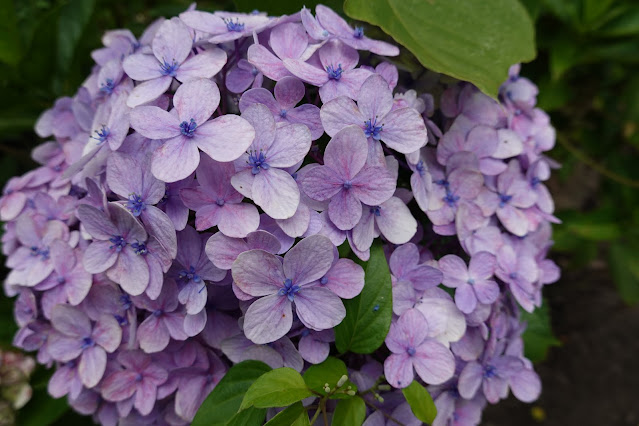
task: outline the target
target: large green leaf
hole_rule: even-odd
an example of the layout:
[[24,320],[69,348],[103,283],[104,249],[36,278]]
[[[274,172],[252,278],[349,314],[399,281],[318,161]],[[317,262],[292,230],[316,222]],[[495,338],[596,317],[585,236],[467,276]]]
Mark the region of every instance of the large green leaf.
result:
[[287,406],[308,397],[313,395],[306,385],[303,378],[298,372],[291,368],[286,367],[270,371],[257,379],[251,386],[246,393],[240,406],[240,410],[253,406],[258,408],[281,407]]
[[306,420],[307,425],[309,422],[308,414],[301,402],[296,402],[296,403],[288,407],[279,413],[264,425],[267,426],[290,426],[299,422],[304,425],[304,417]]
[[337,349],[342,353],[348,351],[365,354],[374,352],[384,341],[390,327],[392,315],[392,287],[390,273],[381,243],[377,241],[370,249],[370,258],[365,267],[365,285],[360,295],[350,300],[343,300],[346,308],[346,317],[335,329]]
[[524,343],[524,351],[527,358],[534,362],[542,361],[546,358],[549,348],[553,346],[559,346],[560,342],[552,332],[548,302],[544,300],[541,307],[536,309],[531,313],[521,310],[521,320],[527,322],[527,327],[522,336]]
[[488,95],[496,97],[501,83],[506,80],[509,66],[516,63],[529,61],[535,58],[534,26],[524,7],[516,0],[494,0],[490,1],[470,0],[346,0],[344,7],[346,14],[353,18],[377,25],[412,52],[424,66],[434,71],[473,83]]
[[413,382],[407,387],[402,390],[404,396],[409,404],[414,415],[423,422],[428,423],[432,423],[437,414],[437,409],[431,396],[427,390],[417,381],[413,379]]
[[[303,377],[306,384],[310,389],[320,394],[325,395],[324,384],[328,383],[331,389],[335,388],[338,382],[343,375],[347,375],[347,368],[344,362],[334,357],[330,357],[320,364],[310,366],[304,374]],[[343,389],[351,385],[351,390],[358,391],[355,384],[347,380],[342,386]],[[351,397],[341,392],[340,394],[334,394],[330,399],[340,399],[349,398]]]
[[245,394],[253,382],[265,373],[272,369],[265,364],[258,361],[244,361],[233,366],[225,375],[212,392],[206,399],[198,411],[193,421],[192,425],[196,426],[201,425],[223,425],[233,417],[238,410]]
[[356,396],[350,399],[340,401],[337,405],[334,412],[332,422],[332,426],[343,426],[360,425],[364,422],[366,415],[366,408],[364,400],[360,396]]

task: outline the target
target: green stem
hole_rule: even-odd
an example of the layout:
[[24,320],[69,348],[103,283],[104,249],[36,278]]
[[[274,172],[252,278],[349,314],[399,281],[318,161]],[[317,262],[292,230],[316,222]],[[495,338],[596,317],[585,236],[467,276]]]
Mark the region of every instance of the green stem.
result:
[[[321,411],[320,407],[318,407],[315,412],[314,415],[310,421],[310,425],[312,426],[319,416],[319,415]],[[321,403],[320,404],[321,406]]]

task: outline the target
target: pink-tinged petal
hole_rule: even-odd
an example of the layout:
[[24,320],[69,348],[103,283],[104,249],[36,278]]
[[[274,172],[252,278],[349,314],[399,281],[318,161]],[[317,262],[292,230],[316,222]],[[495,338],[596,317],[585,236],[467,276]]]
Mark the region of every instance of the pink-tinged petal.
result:
[[199,375],[186,380],[180,384],[175,399],[175,413],[183,419],[193,419],[199,407],[208,394],[215,385],[215,382],[209,383],[206,376]]
[[227,61],[227,56],[225,51],[217,47],[213,47],[199,53],[186,60],[178,69],[176,73],[176,79],[183,83],[202,78],[209,79],[216,75],[224,66]]
[[509,378],[509,383],[511,389],[516,398],[523,402],[529,403],[535,401],[539,396],[541,392],[541,384],[539,376],[532,370],[528,369],[524,369]]
[[305,86],[300,80],[294,77],[285,77],[276,83],[274,90],[275,99],[283,109],[288,110],[293,108],[303,99],[305,92]]
[[[381,76],[377,74],[373,74],[365,80],[360,89],[357,99],[357,103],[362,115],[367,119],[373,119],[377,117],[381,118],[386,116],[391,110],[393,103],[393,98],[392,93],[385,79]],[[386,132],[386,128],[384,128],[383,137]],[[411,152],[418,148],[406,152]],[[418,117],[420,115],[415,111]]]
[[481,303],[486,304],[491,304],[495,302],[499,296],[500,291],[498,285],[495,281],[489,280],[480,280],[475,283],[473,287],[477,298]]
[[300,286],[310,283],[324,276],[331,266],[334,256],[334,247],[328,238],[320,235],[314,235],[303,239],[285,255],[283,263],[283,270],[286,277],[292,280],[293,284]]
[[118,371],[106,377],[106,378],[101,385],[101,391],[102,397],[108,401],[122,401],[133,396],[136,391],[136,379],[137,373],[133,371]]
[[130,114],[131,127],[144,136],[151,139],[165,139],[174,137],[180,134],[180,122],[173,114],[154,106],[141,106],[133,109]]
[[155,404],[157,397],[157,388],[154,384],[149,383],[144,379],[137,388],[136,393],[134,399],[134,406],[139,412],[142,416],[146,416],[150,414]]
[[194,314],[188,314],[184,317],[183,324],[183,330],[186,337],[192,337],[197,335],[203,331],[206,325],[207,319],[207,314],[205,309],[201,309],[198,313]]
[[444,275],[443,282],[444,285],[454,288],[459,286],[468,281],[469,277],[466,264],[462,259],[455,255],[447,255],[438,260],[438,266]]
[[[231,269],[233,263],[239,254],[252,248],[242,239],[238,238],[230,238],[219,231],[208,239],[205,250],[207,255],[213,264],[217,267],[226,270]],[[261,233],[262,231],[257,231]]]
[[461,372],[459,378],[458,389],[461,396],[467,399],[472,399],[476,394],[482,382],[483,372],[483,367],[477,362],[472,362],[467,364]]
[[[202,186],[194,188],[184,188],[180,190],[180,197],[185,206],[196,211],[196,222],[198,222],[198,216],[203,216],[199,219],[204,221],[202,229],[206,229],[217,224],[217,219],[204,220],[204,216],[216,216],[219,206],[214,203],[218,200],[214,195],[207,191]],[[205,207],[210,207],[206,212],[202,211]],[[196,225],[199,230],[201,228]]]
[[273,142],[276,134],[276,123],[271,112],[266,105],[259,104],[252,104],[243,111],[242,117],[248,121],[252,125],[255,130],[255,138],[252,142],[251,146],[251,150],[258,151],[267,151]]
[[246,312],[244,319],[244,333],[248,339],[257,344],[263,344],[273,342],[284,336],[291,329],[293,317],[291,303],[286,296],[282,296],[277,294],[272,295],[261,298],[252,303]]
[[162,77],[161,68],[161,64],[153,55],[139,54],[134,54],[125,58],[122,64],[122,66],[127,75],[134,80],[140,81],[144,81]]
[[319,340],[312,333],[305,336],[301,337],[298,344],[299,352],[303,359],[312,364],[318,364],[324,361],[328,356],[330,352],[330,344],[326,342]]
[[220,100],[220,93],[218,87],[212,80],[206,79],[197,79],[185,83],[180,86],[175,93],[173,101],[178,117],[178,121],[182,122],[184,121],[189,122],[192,118],[198,126],[201,125],[209,119],[219,104]]
[[297,314],[300,320],[305,326],[314,330],[323,330],[332,328],[341,323],[346,314],[344,306],[340,298],[329,290],[319,287],[303,287],[295,296],[294,301]]
[[338,15],[338,14],[328,7],[320,4],[316,6],[316,15],[317,19],[322,26],[332,34],[344,37],[353,35],[353,29],[347,24],[345,20]]
[[357,97],[363,83],[371,74],[371,72],[365,69],[354,69],[344,72],[339,81],[335,80],[330,80],[320,88],[319,92],[322,102],[328,102],[341,96],[345,96],[351,99],[353,99]]
[[55,398],[59,398],[69,393],[73,382],[76,380],[76,369],[65,366],[60,366],[52,375],[47,386],[47,389],[50,395]]
[[242,203],[236,204],[226,204],[219,209],[219,221],[218,225],[220,232],[230,237],[237,238],[241,238],[245,237],[251,232],[256,231],[259,225],[259,213],[254,205]]
[[130,248],[126,247],[119,254],[116,264],[107,271],[107,276],[112,280],[117,283],[128,293],[135,296],[142,294],[148,285],[149,279],[149,270],[143,256],[137,254]]
[[[78,208],[77,213],[78,217],[89,234],[96,238],[107,240],[119,232],[118,230],[108,218],[104,212],[94,207],[87,204],[81,204]],[[25,225],[32,229],[34,226],[28,223]],[[18,221],[18,226],[21,226],[21,221]],[[37,240],[33,242],[37,244]]]
[[352,180],[352,191],[359,200],[364,203],[373,206],[379,205],[390,199],[394,193],[396,188],[396,181],[385,167],[377,167],[365,166]]
[[279,240],[273,235],[265,231],[259,230],[249,234],[246,239],[248,247],[252,249],[261,249],[273,254],[280,253],[281,244]]
[[249,250],[238,255],[232,267],[232,274],[235,284],[244,292],[252,296],[256,297],[268,295],[275,293],[282,287],[286,278],[283,271],[282,261],[277,256],[262,250]]
[[110,248],[114,245],[109,241],[95,241],[87,247],[84,253],[83,264],[86,271],[93,274],[103,272],[115,264],[118,257],[118,252],[114,249]]
[[164,76],[148,80],[136,86],[128,96],[126,104],[128,107],[133,108],[155,100],[168,90],[173,80],[173,78],[169,76]]
[[152,49],[154,54],[158,61],[162,63],[167,62],[170,66],[173,62],[178,65],[182,64],[189,54],[192,46],[192,39],[188,29],[184,23],[179,18],[175,17],[170,20],[165,21],[158,29],[152,42]]
[[507,204],[502,207],[497,209],[496,213],[501,222],[507,230],[517,236],[522,237],[526,235],[528,231],[528,219],[523,211],[510,205]]
[[405,352],[401,354],[392,354],[384,361],[384,375],[390,385],[396,388],[404,388],[411,384],[414,378],[412,358]]
[[329,65],[335,69],[337,69],[340,65],[345,72],[354,68],[355,68],[359,60],[359,55],[356,50],[351,47],[344,44],[339,41],[334,39],[329,41],[320,48],[318,52],[320,61],[325,70]]
[[103,347],[107,352],[112,353],[119,347],[122,339],[122,330],[116,319],[110,315],[102,315],[96,323],[91,336],[95,343]]
[[415,370],[422,380],[429,384],[440,384],[453,377],[455,370],[455,359],[450,350],[440,343],[434,340],[429,339],[416,348],[417,352],[413,358],[413,365]]
[[323,201],[330,199],[343,189],[343,181],[333,169],[327,166],[316,166],[302,176],[298,178],[302,188],[307,196],[314,200]]
[[247,151],[255,136],[255,130],[248,121],[241,117],[229,114],[215,118],[214,120],[206,122],[201,126],[197,128],[193,140],[199,148],[216,161],[225,162],[234,161]]
[[[239,104],[240,111],[243,113],[251,106],[255,104],[263,104],[270,110],[273,115],[280,113],[280,105],[274,98],[272,93],[268,90],[263,88],[254,88],[246,91],[240,99]],[[295,81],[300,81],[293,77],[287,77]]]
[[205,33],[216,34],[228,31],[226,24],[220,16],[207,12],[193,10],[189,10],[180,14],[179,17],[186,25],[194,29]]
[[295,123],[300,123],[306,125],[310,131],[312,140],[316,140],[324,134],[324,129],[322,125],[320,114],[320,110],[317,106],[310,104],[305,104],[287,111],[286,119],[288,122]]
[[[395,56],[399,55],[400,51],[398,47],[392,44],[383,41],[377,40],[367,39],[364,41],[366,49],[376,54],[384,56]],[[356,38],[349,38],[351,39],[345,40],[356,48],[358,47],[357,45],[360,40]]]
[[417,223],[404,202],[400,199],[396,197],[392,197],[380,206],[380,216],[375,218],[378,227],[380,231],[388,241],[394,244],[404,244],[411,240],[417,231]]
[[370,248],[376,235],[375,228],[375,222],[374,209],[367,206],[362,206],[362,216],[357,224],[352,231],[352,239],[354,244],[361,250],[366,250]]
[[332,198],[329,204],[328,214],[330,219],[336,227],[342,230],[349,230],[354,228],[360,220],[362,213],[362,208],[361,203],[354,195],[352,190],[342,190]]
[[405,273],[411,270],[413,266],[418,264],[420,259],[419,250],[415,244],[411,243],[407,243],[396,248],[390,256],[389,264],[392,274],[398,277],[405,275]]
[[483,279],[487,279],[493,276],[496,266],[497,259],[493,254],[486,252],[478,252],[472,256],[470,261],[468,270],[469,274],[472,278],[476,280]]
[[279,25],[271,31],[269,45],[280,59],[291,58],[295,59],[299,58],[308,46],[308,37],[304,28],[301,24],[292,22]]
[[69,337],[75,337],[81,339],[85,337],[89,337],[91,333],[91,325],[89,319],[84,312],[77,308],[67,305],[59,305],[53,308],[51,318],[51,323],[56,330]]
[[302,60],[294,59],[284,59],[283,62],[284,67],[293,75],[305,82],[312,85],[320,87],[327,83],[330,80],[326,71],[308,63]]
[[320,111],[320,115],[322,123],[327,134],[333,136],[338,132],[344,128],[351,125],[364,126],[366,120],[353,100],[345,96],[334,99],[324,104]]
[[488,176],[495,176],[505,171],[507,166],[502,160],[498,160],[491,158],[481,158],[479,162],[479,168],[482,173]]
[[472,313],[475,309],[477,305],[477,299],[474,291],[472,286],[467,283],[463,283],[456,288],[455,295],[455,301],[456,305],[463,313],[468,314]]
[[176,233],[171,219],[161,210],[154,206],[147,206],[141,217],[150,235],[156,238],[157,241],[168,254],[170,258],[175,258],[177,251],[177,242]]
[[164,144],[155,150],[152,156],[151,171],[156,178],[168,183],[175,182],[186,178],[194,172],[199,164],[200,158],[200,154],[197,146],[194,140],[182,136],[178,136],[165,142]]
[[384,61],[375,67],[375,72],[383,77],[386,81],[391,90],[397,86],[398,78],[398,70],[396,66],[388,62]]
[[147,353],[152,353],[162,351],[168,344],[170,340],[170,336],[167,329],[164,325],[162,319],[152,313],[139,325],[137,332],[137,337],[142,350]]
[[83,352],[82,341],[76,337],[70,338],[58,333],[50,333],[46,342],[46,349],[51,358],[63,362],[67,362],[77,358]]
[[107,354],[103,348],[98,346],[94,346],[84,350],[78,365],[78,374],[82,382],[87,388],[91,388],[97,385],[102,378],[106,369]]
[[325,165],[336,171],[343,180],[351,180],[361,171],[365,164],[368,150],[366,138],[363,131],[356,126],[348,126],[335,134],[326,147],[324,155],[324,161]]
[[267,170],[261,170],[255,177],[252,189],[253,201],[264,210],[265,213],[275,219],[286,219],[292,217],[295,213],[299,204],[300,194],[297,184],[290,174],[281,169],[271,168]]
[[10,194],[3,196],[0,202],[0,220],[5,221],[10,221],[15,219],[22,211],[27,200],[27,196],[22,192],[15,192]]
[[380,135],[383,142],[389,147],[401,153],[407,154],[413,152],[426,144],[428,139],[426,127],[422,117],[414,108],[404,108],[392,111],[382,119],[383,129]]
[[264,46],[258,44],[254,44],[249,47],[247,57],[248,61],[258,69],[267,77],[275,81],[277,81],[292,74],[284,67],[284,65],[281,60],[274,55]]
[[311,217],[311,213],[308,207],[304,203],[300,202],[294,215],[290,218],[277,220],[278,226],[289,236],[294,238],[303,236],[308,229]]
[[497,131],[493,127],[482,125],[480,125],[473,128],[468,134],[466,138],[466,143],[465,150],[468,151],[474,152],[478,158],[490,157],[494,154],[499,142]]
[[266,154],[269,166],[281,168],[291,167],[303,160],[310,149],[311,145],[311,135],[308,127],[302,124],[289,124],[278,127],[275,137]]

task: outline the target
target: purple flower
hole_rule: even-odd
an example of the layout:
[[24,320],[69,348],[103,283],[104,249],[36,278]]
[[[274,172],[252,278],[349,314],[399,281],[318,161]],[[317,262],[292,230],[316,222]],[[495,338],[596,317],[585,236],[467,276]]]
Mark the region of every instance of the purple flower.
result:
[[133,401],[133,406],[143,415],[147,415],[151,413],[156,402],[157,392],[157,388],[167,380],[168,374],[166,370],[153,362],[152,358],[148,355],[140,351],[126,351],[118,354],[117,360],[124,368],[109,375],[104,381],[101,386],[101,394],[107,401],[120,402],[131,398]]
[[225,356],[229,358],[232,362],[237,363],[250,359],[262,361],[272,368],[290,367],[301,373],[304,366],[304,361],[292,342],[289,338],[285,336],[273,342],[263,345],[253,343],[242,334],[238,334],[222,341],[222,350]]
[[395,189],[395,180],[386,168],[366,165],[367,151],[366,138],[363,131],[355,126],[349,126],[336,133],[327,146],[324,155],[324,165],[314,168],[306,173],[301,183],[305,193],[311,198],[319,201],[330,200],[328,210],[330,219],[339,229],[346,230],[352,229],[359,221],[362,215],[362,203],[375,206],[383,203],[391,197]]
[[103,104],[98,110],[93,120],[90,137],[82,152],[86,159],[90,155],[94,155],[104,146],[108,145],[111,151],[116,151],[122,144],[129,131],[129,118],[130,110],[126,103],[126,97],[121,97],[109,105]]
[[500,139],[496,130],[488,126],[480,125],[475,127],[466,134],[464,131],[452,129],[444,134],[437,147],[437,158],[440,164],[446,165],[449,157],[458,152],[463,151],[473,152],[479,160],[479,169],[483,174],[493,176],[501,173],[507,168],[507,164],[494,156],[498,148]]
[[193,419],[198,409],[205,399],[223,377],[226,372],[226,367],[218,357],[209,349],[206,353],[206,364],[185,370],[180,374],[178,388],[175,395],[175,408],[176,414],[185,420],[190,421]]
[[456,304],[461,311],[468,314],[475,310],[478,302],[484,304],[491,304],[496,301],[499,295],[499,287],[495,281],[491,279],[496,267],[496,259],[494,255],[487,252],[478,252],[471,257],[468,268],[463,260],[457,256],[453,255],[447,255],[441,258],[438,262],[440,270],[444,273],[443,284],[452,288],[456,288],[455,297]]
[[137,337],[141,349],[147,353],[159,352],[166,348],[171,338],[177,340],[186,340],[188,336],[184,331],[183,325],[185,316],[184,309],[179,307],[177,286],[174,280],[170,278],[166,278],[162,287],[162,291],[156,300],[152,300],[145,296],[141,296],[136,300],[136,304],[150,313],[139,326],[137,332]]
[[360,294],[365,284],[364,277],[364,271],[362,267],[351,260],[344,258],[340,259],[336,250],[333,261],[330,269],[314,284],[320,287],[326,288],[334,293],[341,298],[346,299],[351,299]]
[[538,279],[539,275],[539,270],[534,257],[520,253],[516,253],[512,246],[505,244],[499,249],[497,256],[497,267],[495,271],[495,275],[507,284],[515,298],[526,311],[532,312],[534,308],[534,297],[535,289],[533,285]]
[[143,82],[135,87],[128,97],[127,105],[132,108],[154,100],[168,90],[174,77],[181,82],[202,78],[209,79],[219,72],[226,63],[226,54],[223,50],[216,47],[210,47],[188,58],[192,45],[192,39],[188,29],[180,19],[173,18],[162,23],[153,39],[152,46],[152,55],[137,53],[127,57],[122,63],[125,73],[134,80]]
[[249,146],[255,135],[253,128],[245,119],[234,115],[221,116],[207,122],[219,104],[220,94],[217,85],[210,80],[198,79],[185,83],[177,89],[173,100],[177,116],[154,106],[140,106],[131,111],[131,126],[142,135],[151,139],[167,139],[153,154],[151,169],[154,176],[165,182],[174,182],[184,179],[195,171],[200,161],[199,148],[216,161],[227,162],[237,159]]
[[268,107],[277,122],[299,123],[305,125],[309,128],[313,141],[324,135],[324,130],[321,123],[319,107],[311,104],[305,104],[295,107],[303,98],[305,94],[305,88],[303,83],[298,78],[288,76],[282,78],[276,83],[273,95],[270,91],[263,88],[256,88],[246,91],[240,99],[239,105],[240,111],[244,112],[249,107],[254,104],[259,103],[263,104]]
[[481,362],[475,361],[469,362],[460,373],[458,387],[460,395],[464,398],[469,399],[473,398],[481,386],[484,395],[488,401],[493,404],[497,403],[499,400],[507,397],[508,391],[509,379],[514,375],[524,368],[523,362],[518,358],[511,356],[497,356],[486,359]]
[[411,309],[402,314],[392,325],[385,341],[386,345],[392,353],[384,362],[384,373],[388,383],[397,388],[404,388],[411,384],[414,378],[413,367],[421,379],[430,384],[441,384],[453,376],[455,368],[454,356],[446,347],[439,342],[429,337],[429,324],[419,310]]
[[336,40],[332,40],[323,45],[318,51],[319,67],[299,59],[285,58],[283,64],[289,72],[304,81],[318,87],[321,100],[325,103],[339,96],[346,96],[352,99],[356,97],[363,82],[372,74],[368,69],[355,69],[360,57],[356,50]]
[[300,195],[297,184],[291,175],[283,169],[291,167],[302,161],[310,149],[311,141],[311,136],[307,127],[300,124],[288,124],[281,126],[277,126],[271,113],[267,107],[259,104],[255,104],[245,110],[242,115],[255,129],[255,138],[245,153],[235,163],[237,173],[231,178],[231,183],[238,192],[254,201],[267,214],[274,219],[288,219],[294,215],[299,205]]
[[542,182],[550,178],[550,167],[548,163],[542,159],[537,161],[530,166],[527,171],[526,176],[531,188],[536,194],[536,204],[542,212],[550,214],[554,212],[554,202],[548,189]]
[[254,205],[242,202],[244,196],[235,190],[231,184],[231,178],[235,173],[235,166],[231,163],[220,163],[207,156],[203,156],[197,169],[196,175],[199,186],[192,188],[185,188],[180,191],[180,196],[185,205],[196,212],[195,228],[200,231],[217,226],[222,233],[232,238],[244,238],[259,227],[259,213]]
[[326,360],[330,352],[330,343],[335,341],[334,331],[330,329],[320,331],[304,328],[300,334],[300,339],[298,345],[299,352],[303,359],[312,364],[318,364]]
[[173,223],[167,215],[155,206],[164,196],[165,184],[154,177],[151,172],[150,158],[146,156],[139,161],[130,155],[113,153],[107,163],[107,182],[110,189],[116,194],[125,199],[122,203],[134,216],[139,218],[151,235],[155,236],[167,252],[170,257],[174,258],[177,252],[177,241]]
[[23,176],[9,179],[3,190],[3,194],[0,200],[0,220],[5,221],[11,221],[17,218],[19,214],[23,211],[25,205],[28,199],[28,190],[34,173],[28,173]]
[[255,343],[267,343],[275,341],[286,334],[291,328],[293,319],[292,306],[295,302],[296,313],[302,323],[309,328],[316,330],[330,329],[340,323],[345,315],[345,309],[339,297],[329,290],[316,285],[309,285],[324,276],[330,268],[334,257],[334,247],[328,238],[317,235],[305,238],[287,253],[282,261],[279,257],[262,250],[251,250],[240,254],[233,265],[232,274],[236,285],[245,293],[258,298],[245,313],[244,328],[245,336]]
[[184,188],[192,188],[194,185],[194,176],[190,174],[190,176],[182,180],[173,183],[169,183],[165,185],[164,195],[158,203],[157,207],[166,213],[173,222],[175,230],[179,231],[184,229],[188,221],[189,212],[189,208],[185,206],[180,197],[180,191]]
[[426,290],[434,287],[441,283],[443,278],[442,272],[436,268],[428,264],[420,262],[420,255],[418,247],[412,243],[407,243],[396,248],[390,256],[389,264],[393,286],[408,285],[417,290]]
[[234,261],[236,260],[238,255],[246,251],[254,249],[260,249],[276,255],[280,251],[281,245],[278,239],[270,233],[262,230],[258,230],[250,233],[244,238],[231,238],[219,232],[211,236],[206,244],[205,251],[208,257],[215,266],[224,270],[230,270]]
[[252,35],[254,32],[258,33],[270,24],[272,18],[259,14],[247,14],[224,12],[211,13],[193,10],[181,13],[180,18],[185,24],[194,29],[213,36],[208,40],[209,43],[218,44],[236,40],[240,38]]
[[100,95],[108,97],[109,101],[118,97],[122,96],[126,98],[133,89],[134,87],[130,78],[124,78],[124,71],[122,67],[122,62],[120,58],[109,60],[100,70],[96,81]]
[[253,65],[245,59],[241,59],[226,73],[226,88],[234,93],[244,93],[249,87],[256,88],[261,88],[263,83],[263,74]]
[[353,241],[359,250],[367,250],[372,244],[376,236],[383,235],[390,242],[394,244],[404,244],[411,240],[417,231],[417,222],[404,202],[399,198],[394,196],[377,206],[362,205],[362,215],[360,221],[352,230]]
[[367,50],[378,55],[389,56],[395,56],[399,54],[399,49],[395,46],[385,42],[371,39],[365,36],[363,27],[351,28],[346,21],[331,9],[322,5],[316,5],[316,12],[317,20],[321,28],[325,29],[326,33],[317,31],[320,29],[309,17],[310,13],[307,8],[302,10],[302,21],[310,35],[319,40],[325,39],[331,36],[336,38],[348,45],[359,50]]
[[375,164],[383,161],[383,152],[379,141],[383,142],[389,147],[401,153],[407,154],[415,151],[427,143],[427,131],[422,117],[414,108],[403,108],[391,110],[393,103],[392,93],[386,81],[382,76],[375,74],[367,78],[361,87],[357,96],[357,104],[352,100],[346,97],[338,97],[323,105],[320,112],[322,123],[327,133],[332,136],[345,127],[351,125],[357,125],[364,131],[369,143],[369,159]]
[[80,378],[78,363],[75,359],[58,366],[56,370],[53,374],[47,386],[47,389],[50,395],[55,398],[60,398],[68,394],[70,398],[74,399],[77,398],[84,388],[82,381]]
[[112,317],[104,315],[93,325],[85,313],[78,308],[67,305],[58,305],[52,311],[51,320],[54,330],[48,339],[47,350],[54,359],[64,362],[68,362],[79,357],[78,370],[79,377],[84,385],[89,388],[96,386],[105,372],[108,353],[114,352],[120,344],[122,337],[122,331],[117,321]]

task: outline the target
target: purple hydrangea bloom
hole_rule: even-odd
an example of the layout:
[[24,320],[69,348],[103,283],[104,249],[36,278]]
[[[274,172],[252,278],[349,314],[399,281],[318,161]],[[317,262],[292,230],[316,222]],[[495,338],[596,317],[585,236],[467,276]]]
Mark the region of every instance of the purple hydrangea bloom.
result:
[[244,332],[247,338],[256,343],[267,343],[275,341],[286,334],[290,330],[293,321],[292,306],[294,302],[297,315],[302,323],[309,328],[319,330],[331,328],[340,323],[345,315],[345,309],[339,297],[329,290],[316,285],[310,285],[325,275],[332,266],[334,245],[325,237],[316,235],[305,238],[287,253],[282,261],[279,257],[262,250],[250,250],[239,255],[232,268],[233,279],[238,287],[244,292],[254,297],[260,297],[246,311],[244,322]]
[[311,198],[319,201],[330,200],[328,210],[330,219],[339,229],[346,230],[352,229],[359,221],[362,215],[362,203],[375,206],[387,201],[393,194],[396,182],[385,167],[365,165],[368,151],[366,137],[361,129],[355,126],[349,126],[335,134],[327,146],[324,155],[324,165],[314,168],[306,173],[301,183],[305,193]]
[[185,24],[194,29],[211,35],[209,42],[215,44],[223,43],[249,36],[255,32],[259,32],[269,25],[271,18],[260,14],[247,14],[224,12],[211,13],[199,11],[188,11],[180,14],[180,18]]
[[219,232],[211,236],[207,242],[205,250],[208,257],[216,267],[225,270],[230,270],[234,262],[240,254],[246,251],[254,249],[260,249],[276,255],[280,251],[281,245],[278,239],[268,232],[262,230],[258,230],[248,234],[245,238],[231,238]]
[[190,176],[182,180],[175,182],[166,184],[163,197],[160,200],[157,205],[158,208],[166,213],[173,223],[175,230],[179,231],[184,229],[188,221],[189,213],[189,208],[185,206],[180,197],[180,191],[185,188],[192,188],[194,185],[194,176],[190,174]]
[[510,356],[496,356],[485,359],[481,362],[475,361],[469,362],[460,373],[458,387],[460,395],[467,399],[473,398],[481,386],[484,395],[488,401],[493,404],[508,396],[509,379],[525,367],[520,359]]
[[305,328],[300,333],[300,339],[298,345],[298,349],[300,354],[304,360],[312,364],[318,364],[326,360],[330,352],[330,343],[335,341],[334,331],[331,329],[317,331]]
[[194,172],[200,161],[199,148],[216,161],[228,162],[237,159],[249,146],[255,135],[253,128],[245,119],[234,115],[226,115],[218,117],[211,121],[206,121],[212,116],[220,101],[220,94],[216,84],[210,80],[198,79],[182,84],[176,92],[173,101],[177,114],[175,115],[154,106],[140,106],[131,111],[131,125],[137,132],[151,139],[166,139],[163,145],[154,152],[151,167],[154,176],[165,182],[174,182],[184,179]]
[[227,89],[234,93],[242,93],[251,87],[253,89],[262,87],[264,75],[246,59],[240,59],[237,64],[232,67],[226,75],[226,85]]
[[356,226],[352,230],[353,241],[359,250],[367,250],[372,244],[374,239],[381,234],[385,239],[394,244],[404,244],[411,240],[417,231],[417,222],[404,202],[399,198],[394,196],[377,206],[362,205],[362,215],[360,220]]

